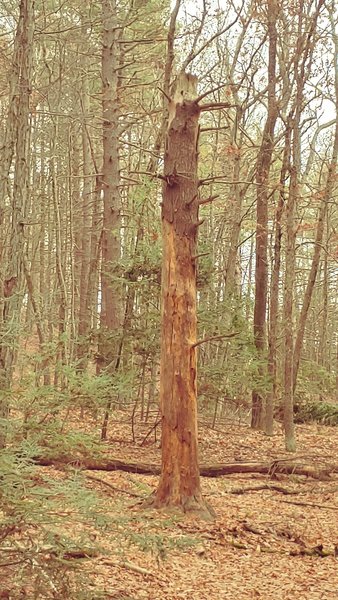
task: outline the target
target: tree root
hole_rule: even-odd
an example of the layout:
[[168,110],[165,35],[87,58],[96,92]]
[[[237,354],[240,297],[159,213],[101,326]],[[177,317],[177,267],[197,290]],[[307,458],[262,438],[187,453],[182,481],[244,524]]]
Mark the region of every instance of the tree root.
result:
[[195,515],[205,520],[209,521],[214,519],[216,515],[215,511],[210,504],[206,502],[202,496],[195,497],[194,495],[179,502],[177,500],[172,501],[170,497],[162,501],[157,497],[155,492],[139,504],[142,508],[162,510],[166,512],[182,514],[190,514]]

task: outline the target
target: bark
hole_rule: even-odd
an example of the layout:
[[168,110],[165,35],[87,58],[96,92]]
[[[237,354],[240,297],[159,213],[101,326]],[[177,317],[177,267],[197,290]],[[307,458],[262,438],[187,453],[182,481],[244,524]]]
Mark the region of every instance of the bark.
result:
[[101,272],[101,291],[102,297],[101,308],[99,354],[98,366],[99,371],[103,369],[113,360],[115,347],[114,338],[118,332],[121,322],[121,293],[120,286],[116,281],[116,270],[120,257],[120,237],[121,215],[119,149],[119,119],[118,90],[119,56],[120,52],[118,34],[116,0],[103,0],[102,7],[102,25],[103,29],[102,40],[102,87],[103,137],[103,167],[102,172],[103,194],[103,226],[101,244],[102,253]]
[[[234,203],[230,237],[229,250],[225,268],[224,295],[227,298],[231,298],[237,288],[236,283],[236,270],[238,258],[238,251],[242,222],[242,210],[243,200],[249,186],[239,186],[237,182],[240,180],[241,166],[241,149],[243,138],[242,134],[237,138],[238,125],[241,121],[243,114],[241,109],[237,109],[234,128],[234,134],[230,137],[230,142],[236,150],[233,161],[232,179],[235,183],[231,186],[229,195],[234,199]],[[234,93],[235,102],[239,104],[238,94]]]
[[[46,257],[48,250],[46,239],[49,233],[47,224],[50,211],[50,204],[47,200],[48,196],[47,191],[47,170],[45,141],[43,136],[41,141],[40,176],[40,188],[41,206],[39,216],[40,225],[38,253],[38,272],[39,276],[36,295],[39,301],[38,303],[41,322],[41,328],[45,335],[45,342],[50,342],[50,336],[48,336],[47,313],[49,301],[46,299],[50,298],[51,293],[48,281],[49,274],[46,263]],[[51,351],[45,345],[43,355],[43,384],[47,386],[51,385],[51,374],[50,369],[51,357]],[[41,118],[43,127],[44,121],[44,117],[42,114]],[[38,375],[41,375],[41,368]]]
[[[264,356],[266,348],[266,321],[267,299],[268,265],[267,249],[268,245],[268,216],[269,176],[274,145],[274,131],[278,113],[276,101],[276,71],[277,37],[276,23],[278,15],[278,3],[274,0],[267,2],[267,9],[269,45],[268,78],[268,112],[263,134],[262,142],[257,161],[256,179],[257,185],[257,210],[256,243],[255,292],[254,319],[254,338],[257,355],[261,365],[260,370],[261,378],[265,377]],[[265,418],[262,392],[255,388],[252,393],[252,410],[251,427],[257,429],[263,427]]]
[[[196,350],[197,332],[196,297],[196,246],[198,226],[198,181],[197,172],[198,150],[198,124],[200,108],[194,100],[185,99],[184,93],[171,102],[164,161],[164,175],[162,213],[163,252],[161,285],[162,307],[160,382],[160,401],[162,417],[162,468],[160,482],[153,501],[155,507],[178,507],[184,510],[206,510],[201,493],[198,461],[197,430]],[[191,76],[181,76],[179,90],[187,90],[193,81]]]
[[1,185],[2,201],[6,194],[6,188],[9,184],[9,174],[15,149],[14,173],[13,182],[13,194],[11,198],[11,218],[9,244],[7,256],[7,263],[1,293],[4,297],[0,325],[0,421],[0,448],[5,446],[6,438],[6,429],[5,422],[9,413],[8,393],[11,386],[17,342],[19,335],[18,331],[23,287],[24,232],[27,203],[29,190],[29,109],[31,68],[34,22],[34,0],[22,0],[20,4],[20,12],[13,63],[14,71],[11,93],[18,96],[13,99],[13,108],[10,105],[6,130],[4,167],[1,177]]
[[[9,175],[13,160],[17,135],[18,122],[17,120],[22,95],[20,92],[20,86],[22,75],[23,60],[27,51],[25,40],[27,35],[27,15],[31,2],[27,1],[21,0],[19,18],[14,43],[13,57],[10,71],[11,75],[9,83],[9,96],[8,111],[3,141],[1,145],[0,178],[0,226],[3,225],[5,214],[5,199],[11,195]],[[0,247],[0,257],[2,252],[2,247]]]
[[[100,333],[97,366],[98,373],[111,365],[117,366],[120,345],[119,340],[122,314],[121,288],[116,276],[116,270],[119,262],[121,251],[120,231],[121,221],[120,176],[119,143],[119,105],[118,101],[119,81],[120,51],[119,36],[121,32],[117,26],[117,9],[115,0],[103,0],[102,9],[102,24],[103,28],[102,41],[102,86],[103,138],[103,167],[102,171],[103,195],[103,225],[101,243],[102,256],[101,263],[101,298]],[[109,415],[111,407],[111,399],[109,399],[104,416],[101,433],[101,439],[106,440]]]
[[83,232],[82,211],[82,202],[80,181],[81,157],[81,130],[77,123],[71,125],[69,133],[68,157],[69,171],[72,175],[69,180],[68,185],[69,209],[70,259],[71,265],[71,288],[69,324],[71,330],[69,354],[70,362],[74,361],[76,351],[79,309],[80,301],[81,270],[82,258],[82,236]]
[[[327,246],[325,252],[323,263],[322,293],[322,301],[323,303],[322,308],[321,331],[319,336],[318,359],[318,363],[322,366],[328,370],[329,366],[327,359],[328,323],[329,306],[328,302],[329,298],[329,284],[328,261],[328,257]],[[329,216],[327,214],[326,225],[327,223],[326,232],[326,241],[329,237],[328,226]]]

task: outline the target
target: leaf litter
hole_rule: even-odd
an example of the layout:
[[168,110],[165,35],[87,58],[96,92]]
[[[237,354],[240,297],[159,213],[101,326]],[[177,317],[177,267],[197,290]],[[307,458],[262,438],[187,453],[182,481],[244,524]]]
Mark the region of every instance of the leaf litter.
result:
[[[140,502],[156,489],[158,477],[120,472],[80,473],[74,478],[75,469],[58,470],[51,467],[36,467],[32,485],[44,490],[53,480],[52,493],[62,495],[62,482],[77,481],[89,492],[88,503],[96,496],[98,502],[82,513],[77,510],[75,501],[63,496],[62,507],[46,515],[46,522],[25,527],[0,543],[0,563],[9,563],[0,568],[0,598],[47,598],[139,600],[199,600],[238,599],[287,600],[296,596],[298,600],[334,600],[338,597],[338,476],[334,472],[328,481],[318,481],[302,476],[277,474],[273,476],[259,474],[231,475],[215,478],[202,478],[203,493],[216,512],[216,520],[207,523],[189,515],[177,515],[141,509]],[[201,462],[210,463],[232,461],[274,460],[285,456],[282,434],[268,438],[245,427],[226,426],[216,432],[202,425],[200,429]],[[336,428],[314,425],[300,425],[298,429],[298,450],[295,458],[311,460],[315,464],[333,464],[338,446],[338,432]],[[114,440],[108,440],[105,452],[112,457],[149,462],[160,462],[160,450],[157,444],[140,447],[139,442],[144,436],[144,432],[132,443],[126,422],[114,426]],[[54,573],[55,563],[64,575],[64,588]],[[34,544],[40,549],[33,560],[29,553]],[[9,564],[21,556],[31,563]],[[58,555],[53,554],[54,540],[58,540]],[[37,586],[41,588],[41,595],[32,595]],[[8,548],[16,549],[9,561]],[[67,541],[61,551],[63,535]]]

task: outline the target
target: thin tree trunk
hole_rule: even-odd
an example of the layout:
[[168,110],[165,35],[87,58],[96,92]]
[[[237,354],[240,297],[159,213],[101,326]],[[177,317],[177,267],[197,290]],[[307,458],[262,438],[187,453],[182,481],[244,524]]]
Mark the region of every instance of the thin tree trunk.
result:
[[[296,450],[296,445],[294,431],[293,408],[293,305],[295,266],[295,230],[294,226],[295,214],[295,205],[299,190],[298,179],[298,162],[297,158],[300,153],[298,132],[294,128],[293,133],[294,138],[293,143],[293,164],[290,168],[290,178],[289,195],[286,210],[286,241],[285,264],[284,301],[283,320],[285,331],[284,356],[284,416],[285,442],[286,450],[292,452]],[[298,130],[299,124],[299,118],[295,125]]]
[[111,363],[114,347],[111,337],[117,334],[121,323],[121,307],[120,286],[113,282],[116,267],[120,258],[120,244],[121,204],[119,187],[120,183],[119,150],[119,132],[118,85],[119,45],[117,37],[117,18],[115,1],[103,0],[102,6],[103,32],[102,70],[103,92],[102,96],[103,122],[103,196],[104,208],[102,242],[101,289],[102,294],[101,317],[101,324],[102,332],[100,348],[100,368],[104,368],[107,364]]
[[77,350],[78,322],[80,301],[81,271],[81,267],[83,255],[82,242],[83,227],[82,218],[82,198],[80,182],[81,157],[81,131],[77,124],[70,126],[68,146],[68,151],[69,157],[68,162],[69,176],[68,181],[69,189],[68,193],[69,205],[69,234],[71,273],[70,282],[69,321],[70,330],[69,334],[69,357],[71,361],[76,358]]
[[24,237],[25,217],[29,191],[29,135],[30,131],[29,110],[31,67],[33,44],[34,22],[34,0],[21,0],[19,20],[14,57],[14,70],[12,94],[17,93],[18,99],[13,98],[14,107],[10,107],[7,124],[7,134],[5,142],[5,160],[4,169],[1,175],[1,191],[4,195],[1,200],[5,197],[13,154],[15,139],[15,155],[13,185],[13,194],[11,200],[11,226],[6,268],[3,285],[3,292],[4,301],[0,324],[0,430],[0,448],[4,447],[6,440],[6,427],[5,422],[9,413],[8,397],[12,379],[16,347],[19,336],[20,313],[23,294],[23,281]]
[[[89,295],[91,255],[91,218],[91,207],[93,190],[92,181],[91,146],[88,128],[88,122],[90,110],[90,102],[87,61],[87,56],[83,53],[81,59],[82,69],[81,92],[82,124],[81,134],[82,138],[83,174],[82,207],[82,220],[81,239],[79,240],[81,247],[81,259],[79,293],[78,334],[77,358],[79,362],[78,367],[81,371],[85,370],[88,362],[89,344],[89,336],[91,325],[91,306],[89,300]],[[86,27],[84,24],[83,29],[84,38],[87,42]]]
[[325,0],[319,0],[313,14],[308,21],[304,11],[304,0],[301,0],[299,7],[297,41],[294,60],[294,67],[296,86],[296,92],[293,124],[292,159],[290,167],[290,177],[289,196],[286,211],[287,220],[286,227],[287,235],[285,265],[284,303],[284,324],[285,328],[284,361],[284,414],[285,446],[287,451],[295,452],[296,446],[293,412],[294,386],[294,334],[293,330],[295,263],[295,240],[296,236],[295,225],[295,215],[296,203],[300,193],[301,153],[301,139],[300,128],[304,97],[304,87],[306,82],[314,46],[313,38],[316,30],[318,15]]
[[281,255],[282,229],[282,217],[284,208],[285,188],[286,179],[288,172],[290,157],[290,137],[291,131],[289,122],[285,134],[285,142],[282,166],[280,176],[280,184],[281,188],[276,213],[273,264],[271,277],[270,296],[269,331],[268,342],[268,371],[271,388],[267,397],[266,406],[265,431],[267,435],[273,435],[273,426],[274,406],[277,393],[277,338],[278,316]]
[[[328,299],[329,284],[328,261],[328,254],[326,246],[324,255],[323,266],[322,293],[322,298],[323,306],[322,310],[321,329],[319,337],[318,360],[319,365],[325,368],[329,368],[327,359],[327,355],[328,311],[329,306]],[[326,223],[327,225],[326,229],[328,235],[328,224],[329,216],[327,215]]]
[[[65,363],[66,355],[66,342],[65,338],[66,328],[67,300],[67,290],[65,278],[64,265],[66,264],[65,253],[63,219],[62,220],[63,212],[60,203],[60,196],[57,182],[58,164],[56,164],[56,159],[52,158],[50,162],[52,185],[52,193],[54,209],[55,247],[55,264],[57,280],[58,312],[57,318],[58,328],[58,340],[57,357],[54,376],[54,385],[64,387],[64,375],[62,367]],[[56,150],[53,141],[51,146],[53,157],[55,157]],[[57,139],[58,126],[55,124],[55,139]]]
[[[101,273],[101,310],[99,348],[97,366],[99,372],[111,364],[116,364],[118,352],[122,312],[121,285],[117,280],[116,270],[120,259],[121,249],[120,235],[121,219],[119,146],[119,111],[118,98],[120,58],[119,31],[117,24],[117,10],[115,0],[103,0],[102,7],[103,46],[102,55],[102,73],[103,149],[103,226],[101,244],[102,250]],[[101,439],[106,439],[108,421],[111,404],[110,398],[105,412],[101,434]]]
[[335,50],[335,91],[336,113],[335,130],[332,157],[328,169],[326,184],[322,201],[318,217],[313,257],[303,301],[298,326],[294,352],[293,379],[293,389],[296,390],[297,379],[306,323],[312,295],[316,280],[320,259],[327,212],[328,203],[331,199],[334,188],[336,186],[338,151],[338,66],[337,62],[338,50],[338,43],[337,36],[334,32],[334,25],[333,27],[333,35]]
[[[254,322],[254,339],[260,366],[260,374],[263,379],[266,373],[264,365],[264,355],[266,348],[266,321],[267,299],[268,267],[267,249],[268,245],[268,202],[269,190],[268,185],[271,162],[274,145],[274,131],[278,113],[276,101],[276,71],[277,37],[276,23],[278,15],[278,3],[274,0],[268,0],[267,5],[269,48],[268,77],[268,112],[263,134],[262,142],[257,161],[256,179],[257,183],[257,211],[256,244],[255,291]],[[256,429],[264,427],[265,418],[262,392],[255,388],[252,393],[252,410],[251,427]]]

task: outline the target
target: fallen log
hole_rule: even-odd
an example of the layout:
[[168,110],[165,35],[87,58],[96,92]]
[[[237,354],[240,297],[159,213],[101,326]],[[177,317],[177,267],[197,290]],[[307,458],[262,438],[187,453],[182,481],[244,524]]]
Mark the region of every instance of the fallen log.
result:
[[[271,475],[272,476],[276,473],[301,475],[321,480],[326,480],[330,478],[330,473],[338,471],[338,466],[326,467],[317,467],[312,465],[295,463],[291,460],[279,459],[270,463],[266,462],[248,462],[222,463],[211,465],[200,464],[200,474],[204,477],[219,477],[224,475],[254,473]],[[150,475],[159,475],[161,469],[159,465],[136,462],[125,461],[118,459],[102,459],[98,460],[83,458],[71,459],[64,457],[37,457],[33,459],[35,464],[42,466],[50,466],[59,467],[70,466],[84,470],[97,471],[114,471],[118,470],[131,473]]]

